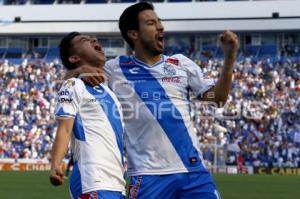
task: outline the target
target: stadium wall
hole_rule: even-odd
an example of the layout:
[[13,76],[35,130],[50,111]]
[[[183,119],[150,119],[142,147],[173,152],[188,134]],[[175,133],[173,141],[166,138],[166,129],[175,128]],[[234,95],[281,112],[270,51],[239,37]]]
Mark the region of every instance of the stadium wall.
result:
[[[229,2],[201,2],[179,3],[154,3],[155,7],[165,26],[166,32],[206,32],[221,31],[225,29],[230,29],[236,31],[274,31],[291,30],[295,31],[300,30],[300,1],[290,0],[278,1],[251,1]],[[80,32],[93,33],[119,34],[119,31],[117,22],[120,15],[125,8],[131,4],[125,3],[90,5],[83,4],[75,5],[34,5],[12,6],[0,6],[0,35],[23,34],[59,34],[69,32],[75,29]]]

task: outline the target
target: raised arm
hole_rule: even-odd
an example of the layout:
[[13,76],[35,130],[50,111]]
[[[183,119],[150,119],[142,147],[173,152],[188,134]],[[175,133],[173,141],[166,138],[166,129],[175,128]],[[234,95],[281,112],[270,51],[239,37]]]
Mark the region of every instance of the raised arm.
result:
[[224,66],[221,73],[216,85],[204,93],[203,98],[204,101],[211,101],[216,103],[218,107],[223,107],[226,102],[230,91],[232,80],[234,63],[235,63],[239,46],[239,42],[238,38],[236,34],[232,32],[227,30],[220,35],[219,38],[224,54]]
[[74,118],[70,117],[71,118],[64,118],[58,119],[58,127],[54,143],[52,148],[51,159],[51,169],[49,178],[51,183],[56,186],[61,185],[63,184],[64,180],[64,174],[62,161],[67,151],[69,142],[70,140],[72,130],[74,121]]

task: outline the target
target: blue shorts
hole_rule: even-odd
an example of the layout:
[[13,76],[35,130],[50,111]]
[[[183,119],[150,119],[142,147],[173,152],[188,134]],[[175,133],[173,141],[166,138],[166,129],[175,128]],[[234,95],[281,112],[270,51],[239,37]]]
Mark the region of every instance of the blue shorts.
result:
[[131,177],[128,191],[129,199],[220,199],[220,197],[212,178],[209,172],[193,172],[189,173],[182,173],[166,175],[149,175],[135,176]]
[[94,191],[86,193],[81,195],[77,198],[72,198],[75,199],[125,199],[125,197],[121,192],[111,191],[97,190],[99,191]]

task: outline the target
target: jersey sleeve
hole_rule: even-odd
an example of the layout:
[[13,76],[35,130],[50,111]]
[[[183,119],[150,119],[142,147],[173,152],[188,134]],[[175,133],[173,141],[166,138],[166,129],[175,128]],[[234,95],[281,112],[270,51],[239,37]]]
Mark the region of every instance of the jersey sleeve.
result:
[[76,115],[79,109],[81,99],[84,92],[83,88],[83,82],[79,79],[73,78],[65,81],[60,89],[57,94],[57,104],[55,114],[56,118],[69,117],[71,117],[75,118]]
[[204,77],[204,73],[203,75],[201,68],[198,65],[188,58],[182,55],[181,59],[182,65],[187,69],[188,79],[188,85],[197,97],[201,96],[203,94],[216,84],[216,81],[213,79],[209,79]]

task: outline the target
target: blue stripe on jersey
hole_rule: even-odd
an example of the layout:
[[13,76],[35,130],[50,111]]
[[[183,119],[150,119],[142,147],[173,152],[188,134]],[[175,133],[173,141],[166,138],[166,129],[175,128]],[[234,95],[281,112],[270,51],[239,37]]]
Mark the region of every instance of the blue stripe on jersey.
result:
[[123,139],[122,137],[123,133],[123,129],[119,112],[117,106],[114,101],[112,97],[107,93],[105,89],[100,85],[96,88],[94,88],[88,85],[86,85],[86,87],[87,91],[95,97],[99,103],[106,115],[114,131],[116,137],[122,160],[122,164],[123,162]]
[[70,178],[70,191],[74,199],[80,198],[79,197],[82,193],[82,189],[81,178],[80,171],[78,166],[78,162],[75,162],[73,167],[72,174]]
[[75,115],[68,113],[64,111],[63,107],[60,107],[58,111],[56,112],[56,116],[62,117],[65,116],[66,117],[67,116],[71,116],[75,117]]
[[78,114],[76,114],[73,127],[73,130],[75,138],[82,141],[86,141],[85,134],[82,121],[80,115]]
[[[165,132],[184,164],[188,171],[192,171],[202,165],[197,151],[194,147],[188,131],[185,125],[180,113],[176,107],[169,98],[164,89],[153,75],[147,70],[143,67],[139,66],[135,64],[128,64],[128,57],[120,57],[120,66],[124,75],[126,79],[132,82],[136,93],[144,103],[154,116],[162,128]],[[162,111],[157,114],[156,112],[159,107],[163,108],[163,110],[170,110],[168,111]],[[161,94],[159,99],[152,97],[157,95],[157,93]],[[141,96],[147,92],[149,97],[147,98]],[[176,118],[172,115],[172,111],[176,117]],[[132,70],[134,68],[134,74]]]

